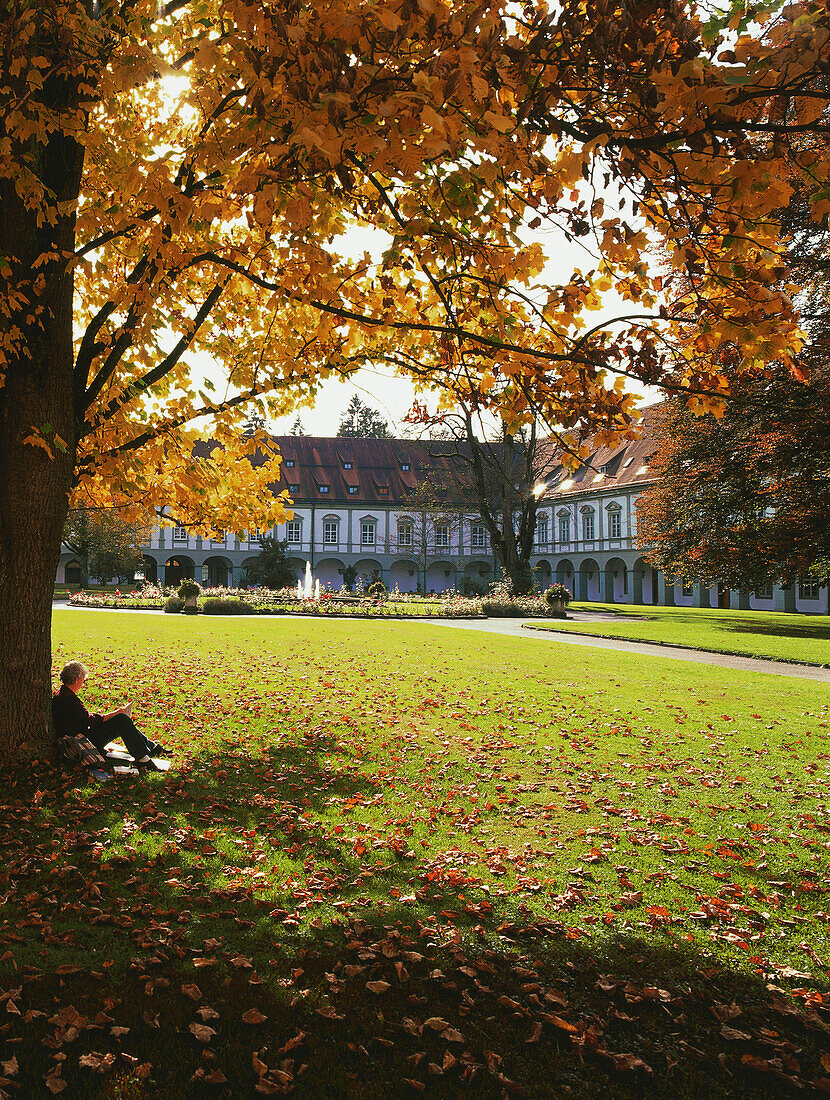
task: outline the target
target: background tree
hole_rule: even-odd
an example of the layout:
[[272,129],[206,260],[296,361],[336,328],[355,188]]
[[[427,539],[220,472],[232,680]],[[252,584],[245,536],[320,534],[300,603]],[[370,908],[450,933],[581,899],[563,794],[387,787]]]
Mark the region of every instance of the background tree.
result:
[[533,553],[539,504],[552,477],[562,470],[563,455],[555,439],[551,440],[536,421],[510,431],[503,421],[499,432],[494,432],[492,426],[471,403],[458,401],[455,408],[429,414],[423,404],[416,406],[410,419],[425,426],[433,437],[428,445],[431,456],[448,460],[449,477],[453,483],[452,490],[457,498],[467,500],[469,508],[477,513],[489,533],[491,547],[515,594],[525,594],[533,590],[534,580],[530,559]]
[[388,423],[378,411],[367,405],[355,394],[341,417],[337,432],[337,437],[366,438],[390,438]]
[[286,540],[280,540],[273,536],[263,536],[260,540],[261,548],[257,555],[247,566],[247,582],[252,585],[262,586],[274,589],[279,589],[295,585],[298,578],[296,568],[288,557],[288,544]]
[[428,590],[428,571],[431,560],[442,557],[442,552],[456,541],[463,524],[465,509],[465,497],[461,491],[460,480],[445,471],[425,471],[419,476],[417,486],[407,494],[398,514],[397,539],[397,552],[409,554],[418,565],[420,590],[425,594]]
[[792,370],[779,363],[771,364],[765,377],[741,375],[731,363],[723,369],[733,395],[720,416],[694,416],[679,397],[668,402],[658,423],[659,448],[651,464],[660,480],[638,500],[638,536],[651,561],[668,574],[709,584],[719,581],[737,589],[756,589],[770,582],[790,583],[809,572],[826,577],[830,571],[830,375],[830,227],[826,216],[816,222],[802,191],[797,189],[778,217],[788,241],[786,280],[796,286],[808,340]]
[[[0,329],[0,619],[0,757],[23,759],[52,746],[49,711],[51,593],[70,496],[106,508],[126,497],[139,509],[168,509],[196,532],[263,527],[286,517],[269,493],[278,461],[239,431],[246,404],[256,400],[271,419],[309,402],[321,380],[388,357],[417,378],[441,377],[504,415],[509,432],[539,416],[576,439],[586,428],[625,432],[636,415],[634,398],[608,384],[612,376],[681,387],[703,405],[723,395],[718,354],[725,340],[738,347],[744,370],[791,359],[798,344],[797,312],[774,276],[780,257],[772,212],[786,203],[790,165],[809,182],[813,214],[827,213],[828,142],[795,157],[792,135],[828,133],[823,92],[830,13],[822,2],[800,3],[757,35],[745,12],[708,16],[690,2],[610,7],[602,0],[569,0],[516,13],[495,0],[426,4],[306,1],[303,5],[257,5],[245,0],[50,0],[8,0],[0,9]],[[526,243],[528,223],[590,245],[593,256],[549,286],[540,241]],[[337,251],[346,229],[370,226],[387,242],[369,262]],[[651,271],[643,257],[656,240],[676,241],[664,272]],[[623,303],[618,317],[587,323],[608,290]],[[209,354],[213,378],[189,366]],[[671,294],[675,276],[687,279],[685,295]],[[208,431],[218,446],[195,447]]]
[[297,414],[289,430],[289,434],[293,436],[303,436],[307,434],[300,416]]
[[91,574],[104,583],[114,577],[120,580],[130,578],[142,566],[143,556],[139,548],[148,541],[150,524],[147,520],[126,520],[120,512],[113,509],[106,510],[78,507],[70,509],[61,540],[79,560],[81,567],[81,587],[87,587]]
[[267,431],[267,419],[259,412],[253,409],[249,414],[243,425],[243,437],[250,439],[258,433]]

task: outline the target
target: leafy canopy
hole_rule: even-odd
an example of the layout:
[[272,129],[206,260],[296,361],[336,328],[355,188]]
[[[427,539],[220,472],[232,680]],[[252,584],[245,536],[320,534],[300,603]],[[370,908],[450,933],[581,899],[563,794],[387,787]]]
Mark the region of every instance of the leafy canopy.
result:
[[[786,203],[798,176],[816,219],[830,212],[827,141],[793,149],[793,134],[828,134],[826,81],[830,20],[826,2],[803,3],[775,17],[752,6],[703,22],[698,5],[679,2],[622,6],[603,0],[506,5],[498,0],[341,0],[262,5],[240,0],[55,0],[47,5],[8,0],[0,16],[1,185],[31,231],[3,236],[0,372],[25,370],[33,326],[47,328],[58,314],[57,297],[69,292],[75,325],[74,428],[66,440],[45,423],[24,425],[27,445],[49,454],[69,449],[86,499],[175,506],[178,520],[206,530],[284,519],[286,502],[267,496],[278,462],[262,438],[238,431],[245,403],[257,397],[270,417],[310,401],[321,380],[381,360],[476,404],[498,404],[510,426],[539,416],[578,435],[591,427],[610,439],[636,417],[627,378],[682,388],[699,408],[716,405],[729,386],[720,366],[723,347],[732,349],[743,371],[775,359],[789,365],[802,340],[794,308],[778,279],[781,247],[774,212]],[[546,240],[586,244],[585,263],[551,282],[545,271]],[[383,243],[376,257],[349,255],[343,234],[369,226]],[[589,322],[609,291],[621,302],[618,321]],[[208,429],[224,449],[194,456],[193,444]],[[658,242],[669,243],[662,270],[648,259]],[[253,467],[238,460],[266,448]]]

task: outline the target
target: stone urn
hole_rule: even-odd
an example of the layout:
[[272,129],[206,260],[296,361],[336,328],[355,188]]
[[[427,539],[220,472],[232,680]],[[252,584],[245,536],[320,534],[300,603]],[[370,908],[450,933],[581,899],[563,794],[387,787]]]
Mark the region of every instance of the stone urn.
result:
[[198,613],[198,606],[197,599],[201,592],[201,587],[194,580],[185,580],[178,589],[178,594],[180,598],[184,600],[183,614],[194,615]]

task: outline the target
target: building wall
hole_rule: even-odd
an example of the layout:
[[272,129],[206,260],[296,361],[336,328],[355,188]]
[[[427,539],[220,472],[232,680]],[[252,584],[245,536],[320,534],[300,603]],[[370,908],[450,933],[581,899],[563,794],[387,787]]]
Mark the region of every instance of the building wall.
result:
[[[776,586],[767,596],[676,584],[646,562],[636,544],[636,499],[642,485],[630,491],[601,488],[571,497],[557,494],[545,500],[538,513],[543,538],[537,541],[532,561],[542,587],[557,579],[572,591],[576,600],[680,606],[719,607],[828,613],[828,589],[821,586],[817,598],[808,598],[802,585],[786,589]],[[353,564],[366,577],[377,571],[389,587],[411,592],[424,587],[424,568],[426,564],[426,591],[460,590],[465,582],[485,585],[500,574],[490,547],[473,547],[470,533],[476,515],[467,515],[458,527],[451,526],[448,547],[431,547],[425,555],[419,548],[397,545],[397,519],[411,515],[405,509],[362,502],[351,506],[333,502],[294,505],[295,520],[300,522],[299,540],[288,543],[299,579],[304,576],[307,560],[323,587],[340,588],[342,569]],[[255,533],[227,533],[224,540],[208,540],[169,528],[156,528],[142,551],[147,561],[147,577],[175,585],[186,575],[205,583],[233,586],[247,563],[260,549]],[[58,584],[71,583],[73,555],[62,553],[56,579]],[[374,522],[374,542],[362,542],[362,523]],[[325,542],[326,523],[336,522],[336,541]],[[593,538],[585,538],[585,516],[593,515]],[[612,537],[612,514],[619,515],[619,537]],[[286,527],[270,532],[285,539]],[[566,540],[560,521],[567,519]]]

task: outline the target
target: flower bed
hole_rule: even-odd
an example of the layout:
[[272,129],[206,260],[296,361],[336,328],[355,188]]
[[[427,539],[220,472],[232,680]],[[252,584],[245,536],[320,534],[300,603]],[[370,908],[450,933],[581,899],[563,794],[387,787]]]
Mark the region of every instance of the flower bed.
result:
[[[489,597],[465,597],[457,593],[429,596],[392,591],[387,599],[380,602],[362,594],[355,596],[353,603],[334,599],[335,593],[324,591],[319,600],[300,598],[295,589],[270,590],[263,588],[239,589],[223,588],[203,588],[200,593],[198,612],[212,614],[262,614],[373,618],[436,618],[535,617],[542,618],[561,617],[562,612],[551,606],[544,596],[513,596],[504,585],[493,585]],[[77,606],[178,612],[180,608],[175,589],[149,585],[127,593],[75,593],[70,602]]]

